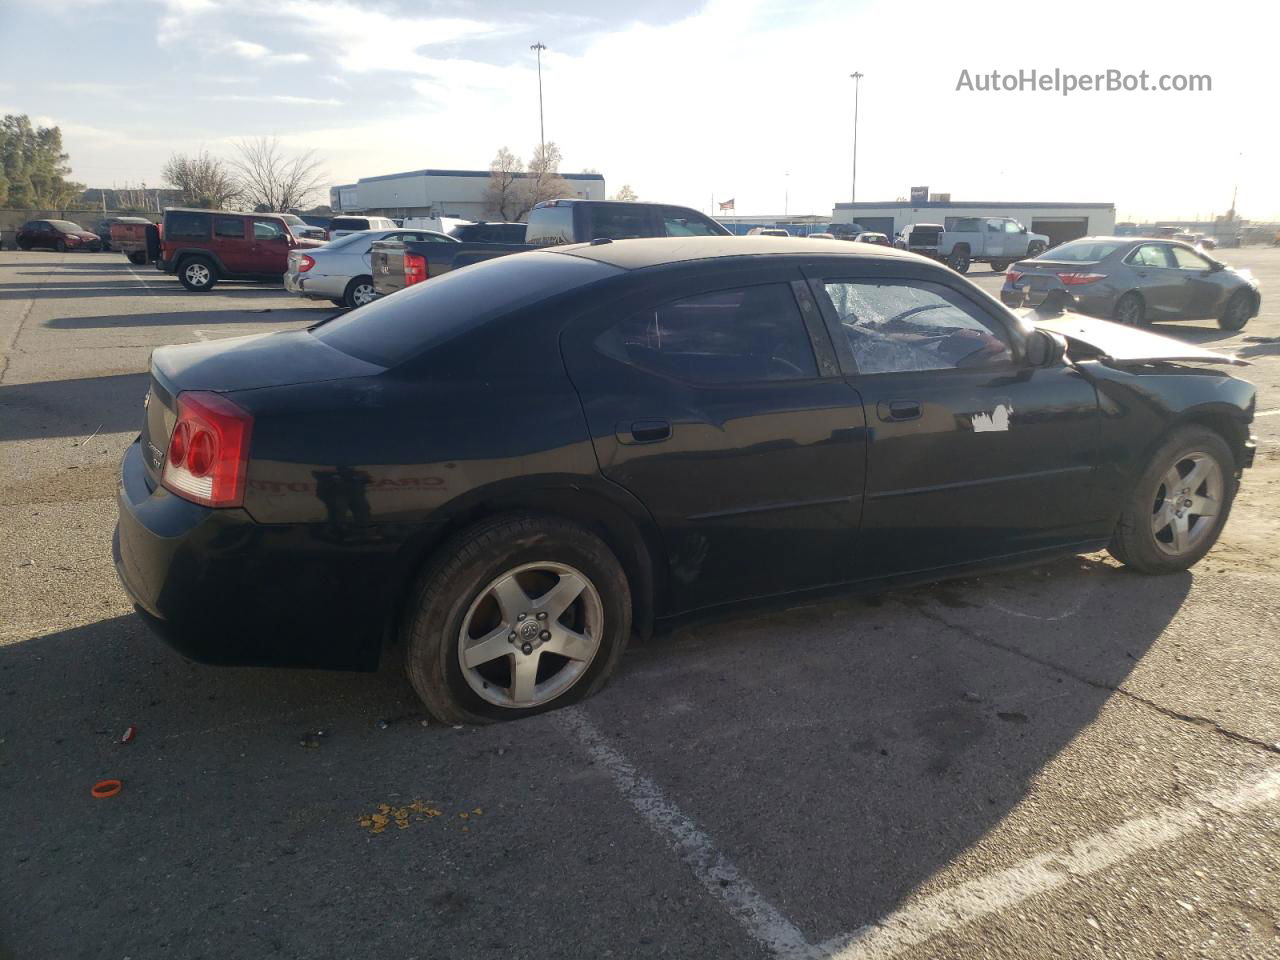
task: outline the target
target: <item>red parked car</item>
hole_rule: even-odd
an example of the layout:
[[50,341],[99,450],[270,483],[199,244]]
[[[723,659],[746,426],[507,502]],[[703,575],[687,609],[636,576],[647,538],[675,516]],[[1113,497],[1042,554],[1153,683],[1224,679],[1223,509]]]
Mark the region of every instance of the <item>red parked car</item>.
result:
[[209,210],[174,208],[165,210],[158,267],[165,272],[175,274],[188,290],[200,292],[208,290],[221,280],[280,281],[288,267],[289,251],[296,249],[308,249],[322,245],[321,241],[296,238],[281,215],[270,213],[243,213]]
[[101,247],[101,240],[98,235],[72,222],[63,220],[34,220],[24,223],[17,232],[16,243],[21,250],[39,248],[53,249],[62,252],[73,250],[87,250],[97,252]]

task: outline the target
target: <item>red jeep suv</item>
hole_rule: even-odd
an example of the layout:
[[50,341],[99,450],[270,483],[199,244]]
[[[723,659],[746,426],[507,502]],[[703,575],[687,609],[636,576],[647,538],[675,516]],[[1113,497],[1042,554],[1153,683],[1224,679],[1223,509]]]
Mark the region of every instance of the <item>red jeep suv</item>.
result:
[[163,271],[176,274],[184,287],[192,291],[208,291],[220,280],[280,281],[287,269],[289,250],[319,247],[322,242],[295,238],[282,216],[270,213],[244,213],[191,209],[167,209],[164,216],[160,257],[156,265]]

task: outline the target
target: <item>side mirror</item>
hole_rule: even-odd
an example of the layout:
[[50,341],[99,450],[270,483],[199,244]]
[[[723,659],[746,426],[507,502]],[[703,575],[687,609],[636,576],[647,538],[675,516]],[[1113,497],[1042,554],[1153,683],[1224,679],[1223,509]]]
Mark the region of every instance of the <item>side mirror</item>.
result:
[[1210,272],[1218,272],[1225,269],[1225,263],[1211,259],[1209,268]]
[[1066,341],[1061,335],[1041,329],[1035,329],[1027,336],[1025,351],[1026,358],[1029,364],[1036,367],[1052,367],[1061,363],[1066,355],[1067,345]]

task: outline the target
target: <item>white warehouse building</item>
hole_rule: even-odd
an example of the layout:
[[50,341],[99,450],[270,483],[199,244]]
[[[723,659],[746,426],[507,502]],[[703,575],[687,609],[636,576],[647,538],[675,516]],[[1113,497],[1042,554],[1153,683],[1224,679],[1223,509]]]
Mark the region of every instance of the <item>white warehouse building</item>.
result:
[[917,223],[940,224],[949,229],[961,217],[1000,217],[1018,220],[1031,232],[1047,235],[1054,245],[1085,236],[1113,235],[1116,224],[1115,204],[1111,203],[996,202],[956,202],[939,200],[915,201],[835,203],[831,221],[838,223],[858,223],[864,230],[884,233],[892,238],[905,226]]
[[[362,178],[355,183],[330,187],[330,205],[335,213],[366,213],[397,217],[453,217],[477,221],[489,218],[485,197],[490,177],[489,171],[425,169],[414,171]],[[594,200],[606,200],[604,176],[598,173],[560,173],[560,177],[570,184],[572,197]],[[516,174],[516,178],[525,178],[525,174]]]

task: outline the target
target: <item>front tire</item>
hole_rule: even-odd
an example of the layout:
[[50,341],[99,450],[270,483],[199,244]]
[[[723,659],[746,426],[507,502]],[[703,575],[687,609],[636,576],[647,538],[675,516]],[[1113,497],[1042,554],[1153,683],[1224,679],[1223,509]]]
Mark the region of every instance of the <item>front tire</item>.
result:
[[948,258],[947,263],[952,269],[961,274],[967,273],[971,263],[970,252],[968,246],[959,246],[954,249],[952,253]]
[[1121,296],[1115,306],[1115,320],[1122,324],[1132,326],[1144,326],[1146,321],[1145,304],[1141,295],[1134,291],[1130,291]]
[[135,265],[145,265],[147,258],[147,254],[140,252],[129,253],[128,258],[129,262]]
[[1174,431],[1154,455],[1123,510],[1108,550],[1116,560],[1142,573],[1160,574],[1184,571],[1200,560],[1213,547],[1228,517],[1235,493],[1236,462],[1222,435],[1201,426],[1185,426]]
[[1006,271],[1012,261],[1007,261],[999,260],[990,262],[990,267],[993,272],[1001,273]]
[[1028,249],[1027,258],[1033,258],[1043,253],[1046,249],[1046,245],[1040,241],[1034,241],[1028,245]]
[[465,531],[444,547],[440,559],[421,576],[404,617],[407,676],[431,715],[444,723],[486,723],[524,717],[570,704],[596,693],[615,671],[631,632],[631,595],[626,575],[613,553],[597,536],[574,523],[551,517],[522,515],[493,518]]
[[359,276],[354,278],[348,283],[340,304],[350,310],[363,306],[377,298],[372,278],[368,276]]
[[1218,325],[1221,329],[1229,331],[1238,331],[1245,326],[1253,310],[1252,296],[1246,290],[1238,290],[1227,302],[1221,315],[1218,319]]
[[58,239],[55,243],[55,251],[61,253],[66,253],[68,248],[64,239]]
[[188,290],[194,292],[204,292],[210,290],[216,284],[218,277],[216,266],[209,259],[202,257],[190,257],[181,263],[177,272],[181,283]]

